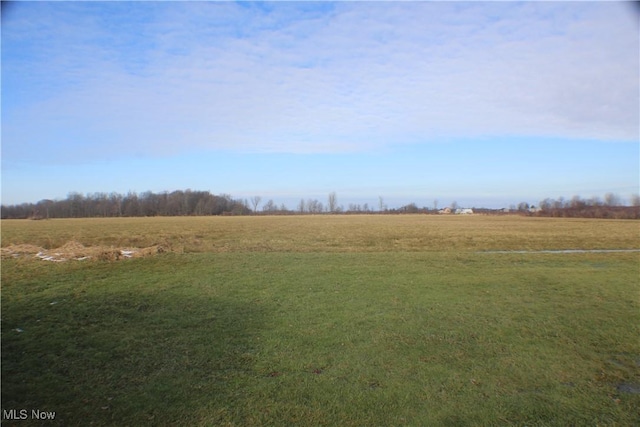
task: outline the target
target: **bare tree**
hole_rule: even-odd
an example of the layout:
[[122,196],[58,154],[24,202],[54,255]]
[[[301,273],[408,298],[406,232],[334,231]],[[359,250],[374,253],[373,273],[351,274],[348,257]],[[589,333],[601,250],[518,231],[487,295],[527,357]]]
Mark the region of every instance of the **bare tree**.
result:
[[586,204],[590,206],[601,206],[602,204],[602,202],[599,197],[595,196],[593,197],[592,197],[586,201]]
[[262,199],[260,196],[253,196],[250,200],[253,206],[253,211],[254,213],[257,212],[257,208],[260,203]]
[[335,192],[331,192],[328,197],[328,206],[329,212],[336,212],[337,204],[337,197]]
[[273,212],[277,210],[277,204],[276,206],[272,199],[271,199],[267,201],[267,203],[263,206],[262,210],[265,212]]
[[552,205],[553,209],[562,209],[564,206],[564,197],[559,197],[558,199],[554,200]]
[[585,207],[587,203],[583,200],[582,200],[580,196],[576,195],[574,195],[569,202],[569,206],[574,209],[581,209]]
[[43,218],[49,219],[50,217],[50,208],[54,205],[55,201],[48,199],[44,199],[40,201],[39,201],[36,206],[38,213],[39,216]]
[[386,210],[387,208],[387,207],[384,203],[383,197],[381,196],[379,196],[379,211],[382,212]]
[[618,195],[611,193],[606,193],[604,197],[605,204],[608,206],[619,206],[621,203],[620,197]]
[[308,199],[306,203],[306,207],[308,212],[311,213],[322,213],[323,211],[323,204],[316,199]]
[[635,207],[640,206],[640,194],[632,194],[630,197],[630,204]]

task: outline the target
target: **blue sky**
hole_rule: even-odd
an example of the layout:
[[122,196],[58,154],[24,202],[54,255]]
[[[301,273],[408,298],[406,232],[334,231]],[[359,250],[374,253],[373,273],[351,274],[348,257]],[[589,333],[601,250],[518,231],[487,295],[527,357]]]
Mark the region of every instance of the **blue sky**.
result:
[[29,2],[2,7],[2,203],[9,204],[67,197],[67,193],[170,191],[190,188],[246,198],[256,195],[293,208],[300,198],[325,200],[328,193],[336,191],[339,204],[366,203],[376,207],[380,195],[391,208],[414,201],[420,206],[448,205],[500,207],[524,201],[535,204],[546,197],[601,196],[610,191],[626,198],[640,190],[639,38],[638,13],[630,4],[602,2],[320,2]]

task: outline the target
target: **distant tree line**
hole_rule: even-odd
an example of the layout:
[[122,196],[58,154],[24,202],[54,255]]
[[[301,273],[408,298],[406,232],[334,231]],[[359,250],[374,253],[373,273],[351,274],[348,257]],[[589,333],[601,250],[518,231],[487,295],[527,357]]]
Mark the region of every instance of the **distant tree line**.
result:
[[603,199],[596,197],[587,199],[583,199],[578,196],[574,196],[568,200],[561,197],[557,199],[546,198],[539,203],[538,209],[531,209],[536,216],[561,217],[598,218],[623,219],[640,219],[640,195],[634,195],[631,196],[629,205],[624,205],[622,200],[619,196],[612,193],[606,193]]
[[[234,199],[229,194],[214,195],[207,191],[179,191],[155,193],[149,191],[143,193],[129,192],[125,195],[117,193],[96,193],[83,195],[77,192],[69,193],[65,200],[42,200],[36,203],[26,203],[15,205],[2,205],[0,215],[1,219],[27,219],[107,217],[170,216],[243,215],[253,214],[278,215],[331,213],[336,214],[380,213],[385,214],[436,214],[455,211],[459,206],[455,201],[446,209],[438,210],[438,201],[434,200],[433,207],[419,207],[414,203],[389,209],[381,196],[376,210],[367,203],[361,204],[350,203],[347,208],[338,204],[336,192],[329,193],[326,204],[316,199],[301,199],[294,210],[290,210],[283,204],[277,205],[272,199],[261,205],[262,199],[259,195],[248,200]],[[569,199],[562,198],[542,200],[537,207],[523,202],[505,209],[472,208],[475,214],[515,214],[535,216],[629,219],[640,219],[640,196],[634,194],[630,200],[630,205],[625,205],[620,197],[608,192],[603,199],[597,198],[583,199],[576,195]]]
[[215,215],[239,215],[251,213],[246,201],[237,200],[228,195],[214,195],[207,191],[187,191],[179,191],[158,193],[146,192],[139,194],[131,191],[125,195],[117,193],[96,193],[84,195],[76,192],[69,193],[65,200],[42,200],[36,203],[26,203],[8,206],[2,205],[1,212],[1,219],[26,218],[40,219],[53,218],[111,217],[162,216]]

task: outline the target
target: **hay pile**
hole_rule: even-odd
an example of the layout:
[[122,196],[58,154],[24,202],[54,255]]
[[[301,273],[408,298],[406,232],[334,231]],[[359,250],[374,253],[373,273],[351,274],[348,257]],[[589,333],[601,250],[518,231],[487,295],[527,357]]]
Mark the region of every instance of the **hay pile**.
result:
[[79,261],[90,260],[116,261],[125,259],[151,256],[168,251],[163,246],[159,245],[143,248],[122,248],[99,246],[91,246],[87,247],[76,241],[70,241],[59,247],[54,249],[46,249],[33,245],[26,244],[10,245],[0,249],[1,258],[18,258],[37,259],[55,262],[61,262],[73,260]]

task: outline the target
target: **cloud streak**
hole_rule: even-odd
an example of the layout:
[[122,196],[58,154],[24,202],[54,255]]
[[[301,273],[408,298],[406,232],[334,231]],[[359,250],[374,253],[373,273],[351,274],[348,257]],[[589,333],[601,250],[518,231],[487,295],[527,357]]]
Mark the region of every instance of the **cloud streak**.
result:
[[418,144],[460,138],[532,136],[625,141],[638,141],[638,29],[625,5],[598,3],[350,3],[320,4],[144,3],[32,4],[21,6],[3,26],[3,162],[83,162],[93,158],[117,158],[125,155],[164,156],[183,151],[216,150],[251,152],[320,153],[376,151],[397,144]]

